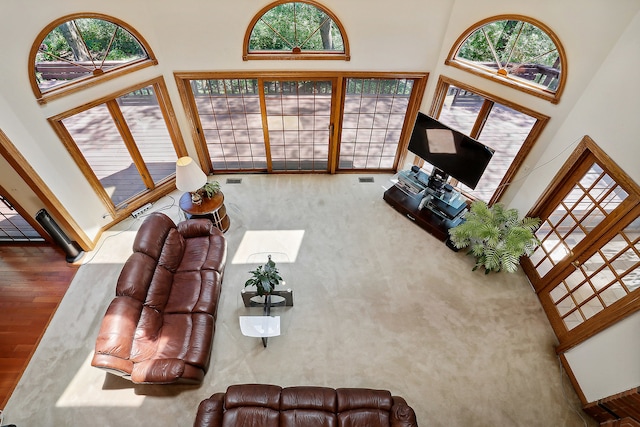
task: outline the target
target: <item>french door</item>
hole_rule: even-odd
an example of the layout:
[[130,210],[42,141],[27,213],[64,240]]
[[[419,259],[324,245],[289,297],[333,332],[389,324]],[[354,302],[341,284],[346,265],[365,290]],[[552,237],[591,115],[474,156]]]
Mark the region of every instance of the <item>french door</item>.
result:
[[535,234],[542,243],[531,256],[523,259],[522,266],[533,285],[560,341],[559,351],[568,349],[640,307],[640,189],[586,136],[573,156],[566,164],[562,175],[556,178],[544,197],[528,215],[540,217],[543,223]]
[[300,171],[329,172],[329,154],[331,142],[331,131],[333,127],[331,118],[332,106],[332,95],[334,91],[335,82],[331,80],[262,80],[267,125],[268,157],[268,171]]
[[139,206],[142,197],[159,188],[169,186],[174,173],[176,159],[186,153],[168,98],[163,79],[156,79],[50,118],[50,122],[113,217],[124,216],[131,211],[134,200]]
[[399,149],[411,130],[411,126],[424,90],[427,75],[392,75],[360,74],[348,77],[330,73],[297,73],[293,76],[277,74],[271,77],[267,73],[241,74],[235,77],[218,73],[175,73],[185,108],[189,112],[201,164],[204,170],[210,172],[333,172],[347,170],[373,170],[392,171],[397,167],[402,153]]

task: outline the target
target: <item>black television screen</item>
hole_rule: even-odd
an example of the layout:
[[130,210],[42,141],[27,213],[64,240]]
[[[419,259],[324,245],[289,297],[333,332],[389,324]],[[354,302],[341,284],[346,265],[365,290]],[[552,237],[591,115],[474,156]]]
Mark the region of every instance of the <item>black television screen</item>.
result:
[[474,189],[482,176],[494,153],[493,149],[457,131],[453,130],[435,119],[419,112],[417,117],[409,144],[408,150],[445,173],[471,188]]

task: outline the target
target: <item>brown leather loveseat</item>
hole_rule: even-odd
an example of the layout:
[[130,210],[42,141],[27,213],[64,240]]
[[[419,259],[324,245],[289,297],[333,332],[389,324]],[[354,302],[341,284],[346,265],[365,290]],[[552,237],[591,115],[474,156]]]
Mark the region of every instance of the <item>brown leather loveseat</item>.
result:
[[391,395],[390,391],[361,388],[334,388],[311,386],[282,387],[266,384],[243,384],[229,386],[226,393],[217,393],[202,401],[199,406],[194,427],[339,427],[417,427],[416,414],[403,398]]
[[161,213],[153,213],[146,218],[137,233],[133,246],[133,253],[126,262],[116,283],[116,295],[107,309],[97,338],[92,365],[129,379],[135,383],[200,383],[209,367],[217,308],[227,253],[226,238],[208,219],[189,219],[176,225],[169,217]]

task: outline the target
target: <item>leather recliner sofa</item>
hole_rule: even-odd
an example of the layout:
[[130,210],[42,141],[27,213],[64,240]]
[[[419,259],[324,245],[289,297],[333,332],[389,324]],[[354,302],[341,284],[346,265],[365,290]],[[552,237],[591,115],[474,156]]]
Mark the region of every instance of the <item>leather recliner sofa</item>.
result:
[[417,427],[416,414],[403,398],[391,395],[390,391],[361,388],[333,388],[313,386],[280,387],[275,385],[261,384],[242,384],[229,386],[226,393],[217,393],[200,403],[193,427],[239,427],[243,426],[264,427]]
[[227,246],[225,236],[207,219],[190,219],[176,224],[164,213],[152,213],[144,221],[137,233],[133,245],[133,253],[126,262],[116,283],[116,295],[107,309],[97,337],[92,365],[129,379],[135,383],[200,383],[209,367],[218,303],[226,260]]

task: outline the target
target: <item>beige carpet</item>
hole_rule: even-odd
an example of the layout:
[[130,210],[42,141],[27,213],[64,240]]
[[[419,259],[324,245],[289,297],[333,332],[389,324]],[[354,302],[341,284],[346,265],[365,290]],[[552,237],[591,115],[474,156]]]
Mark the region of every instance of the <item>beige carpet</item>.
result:
[[[374,175],[375,183],[360,183],[357,175],[243,175],[241,184],[227,184],[225,175],[215,177],[221,182],[232,227],[227,233],[229,251],[217,321],[211,367],[201,386],[137,386],[90,366],[94,343],[102,316],[114,293],[116,280],[141,220],[128,219],[105,234],[98,249],[87,255],[30,364],[5,409],[5,422],[23,426],[188,426],[193,423],[198,402],[234,383],[256,382],[283,385],[312,385],[383,388],[404,397],[416,411],[420,426],[596,426],[592,420],[584,421],[576,412],[579,402],[554,353],[555,336],[523,273],[486,275],[471,271],[473,260],[462,252],[455,253],[387,205],[381,197],[391,175]],[[295,306],[281,313],[283,335],[271,338],[265,350],[258,338],[247,338],[240,333],[238,316],[246,314],[239,293],[253,265],[246,265],[248,254],[255,252],[285,253],[291,263],[279,263],[288,287],[294,290]],[[176,220],[182,219],[175,204],[181,193],[177,192],[156,202],[152,210],[162,210]]]

